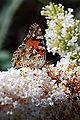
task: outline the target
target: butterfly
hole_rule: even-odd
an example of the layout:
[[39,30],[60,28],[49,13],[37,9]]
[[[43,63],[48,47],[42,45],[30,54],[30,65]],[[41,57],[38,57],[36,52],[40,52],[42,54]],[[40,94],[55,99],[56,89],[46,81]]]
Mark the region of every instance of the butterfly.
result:
[[13,54],[13,57],[11,63],[12,61],[12,66],[18,68],[23,67],[40,68],[45,64],[46,58],[46,50],[44,37],[43,37],[41,29],[37,23],[35,23],[31,25],[29,29],[29,31],[27,35],[22,42],[22,43],[18,48]]
[[22,42],[22,43],[18,48],[13,54],[13,57],[11,63],[12,61],[12,67],[21,68],[19,67],[24,67],[37,68],[41,68],[45,65],[48,66],[46,65],[52,64],[52,63],[56,65],[57,61],[61,60],[60,59],[60,58],[59,54],[56,53],[54,57],[52,54],[53,53],[48,53],[45,40],[42,34],[42,33],[41,29],[37,23],[35,23],[31,25],[29,29],[29,31],[27,35]]

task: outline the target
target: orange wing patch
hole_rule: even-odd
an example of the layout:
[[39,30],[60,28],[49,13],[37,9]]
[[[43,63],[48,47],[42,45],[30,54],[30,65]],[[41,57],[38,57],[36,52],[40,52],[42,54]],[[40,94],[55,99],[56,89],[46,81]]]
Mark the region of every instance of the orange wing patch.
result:
[[34,47],[35,50],[40,49],[38,51],[41,56],[43,56],[44,52],[43,54],[43,48],[39,48],[39,46],[40,42],[35,40],[31,40],[33,39],[31,37],[26,43],[26,44],[30,44],[29,45]]
[[30,44],[29,45],[34,47],[35,51],[37,49],[40,42],[35,40],[31,40],[33,39],[31,37],[26,43],[26,44]]

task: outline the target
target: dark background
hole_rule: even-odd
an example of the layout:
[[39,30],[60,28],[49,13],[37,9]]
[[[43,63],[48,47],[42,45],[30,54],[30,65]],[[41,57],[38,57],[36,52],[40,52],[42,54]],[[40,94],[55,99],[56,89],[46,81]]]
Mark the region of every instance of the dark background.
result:
[[[25,36],[27,35],[30,25],[34,23],[35,22],[39,24],[42,29],[43,33],[44,34],[45,34],[45,30],[47,27],[45,18],[42,16],[41,16],[40,12],[43,6],[47,5],[50,1],[50,0],[0,0],[0,70],[6,70],[11,67],[11,62],[12,54],[17,48],[21,43]],[[57,4],[61,3],[62,4],[64,5],[65,9],[66,11],[67,9],[68,8],[73,8],[74,10],[74,12],[75,18],[80,19],[80,0],[51,0]]]

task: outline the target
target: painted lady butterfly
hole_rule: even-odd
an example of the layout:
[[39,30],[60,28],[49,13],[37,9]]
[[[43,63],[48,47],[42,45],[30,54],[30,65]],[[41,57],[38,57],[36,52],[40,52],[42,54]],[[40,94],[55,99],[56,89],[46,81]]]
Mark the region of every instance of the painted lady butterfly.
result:
[[36,68],[34,67],[38,68],[42,68],[40,67],[44,66],[46,59],[46,50],[44,37],[43,37],[41,29],[38,24],[34,23],[30,28],[28,34],[25,38],[22,43],[18,48],[13,54],[12,62],[12,66],[18,68],[22,67],[26,67],[30,66],[32,68]]

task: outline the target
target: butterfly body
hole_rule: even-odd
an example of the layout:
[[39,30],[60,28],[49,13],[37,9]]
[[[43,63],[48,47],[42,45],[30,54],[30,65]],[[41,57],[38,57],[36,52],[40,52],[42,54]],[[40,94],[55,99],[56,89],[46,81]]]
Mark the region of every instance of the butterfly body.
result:
[[25,38],[22,43],[18,48],[13,54],[12,62],[12,66],[18,68],[23,67],[40,68],[45,64],[46,59],[46,55],[45,42],[42,34],[41,29],[38,25],[39,24],[33,23],[35,24],[31,25],[30,29],[27,36]]

